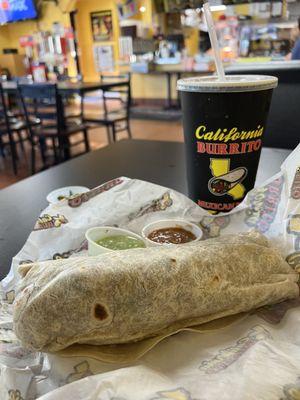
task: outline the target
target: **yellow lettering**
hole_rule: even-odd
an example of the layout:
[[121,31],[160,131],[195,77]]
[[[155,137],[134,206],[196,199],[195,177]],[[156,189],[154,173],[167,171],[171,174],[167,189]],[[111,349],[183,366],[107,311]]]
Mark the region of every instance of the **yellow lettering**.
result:
[[212,131],[205,133],[203,139],[206,140],[212,140],[213,138],[214,132]]
[[238,132],[237,132],[232,135],[231,140],[236,140],[240,137],[240,133]]
[[219,128],[215,131],[206,131],[207,127],[205,125],[201,125],[196,128],[195,135],[198,140],[213,141],[221,141],[226,143],[230,141],[235,141],[239,139],[242,140],[246,140],[261,137],[265,129],[259,125],[258,125],[256,130],[248,131],[238,131],[238,127],[233,127],[227,134],[227,128],[223,129]]
[[235,133],[237,132],[237,128],[236,127],[232,128],[226,136],[225,135],[224,142],[229,142],[227,141],[231,140],[231,136]]
[[262,136],[263,135],[264,129],[265,128],[261,127],[258,132],[259,135],[257,136]]
[[221,132],[222,130],[219,128],[215,133],[214,137],[213,138],[214,141],[218,141],[216,140],[222,141],[224,136]]
[[203,139],[204,135],[203,133],[201,136],[201,132],[205,132],[206,130],[206,126],[203,125],[199,126],[196,130],[195,135],[197,139]]
[[252,139],[254,136],[255,131],[248,131],[245,136],[245,139]]

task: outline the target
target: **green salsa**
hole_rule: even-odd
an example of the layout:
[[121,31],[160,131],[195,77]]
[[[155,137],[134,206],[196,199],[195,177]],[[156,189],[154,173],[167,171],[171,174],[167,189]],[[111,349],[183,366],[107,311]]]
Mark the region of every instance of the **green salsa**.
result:
[[114,236],[110,236],[104,237],[96,241],[96,243],[106,248],[113,250],[123,250],[135,248],[144,248],[146,247],[143,241],[134,237],[126,235],[118,235]]

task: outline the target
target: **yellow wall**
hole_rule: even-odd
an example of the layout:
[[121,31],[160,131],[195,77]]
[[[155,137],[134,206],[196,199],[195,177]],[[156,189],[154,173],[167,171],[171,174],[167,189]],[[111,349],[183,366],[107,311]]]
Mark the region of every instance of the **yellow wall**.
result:
[[[25,35],[32,34],[39,30],[51,30],[53,22],[60,22],[64,26],[70,26],[69,14],[66,12],[62,12],[61,8],[57,7],[54,3],[44,3],[41,10],[41,17],[37,20],[32,20],[10,24],[4,26],[0,26],[0,52],[4,48],[17,48],[20,54],[25,54],[24,48],[20,48],[19,40],[20,36]],[[75,63],[73,59],[69,56],[69,71],[71,76],[76,75],[75,67]],[[62,0],[64,6],[67,0]]]
[[2,53],[3,48],[4,48],[8,47],[9,43],[9,33],[8,26],[1,26],[0,29],[0,51],[1,55]]
[[[137,20],[142,21],[147,27],[151,28],[152,23],[153,7],[152,0],[137,0],[136,5],[137,3],[137,13],[131,17],[127,18],[130,20]],[[139,11],[142,6],[146,8],[144,12]]]
[[60,22],[64,26],[70,26],[69,17],[68,13],[62,13],[59,7],[58,7],[53,3],[44,3],[42,7],[41,14],[41,18],[38,20],[32,20],[21,22],[19,22],[5,26],[0,27],[0,36],[2,31],[3,30],[8,29],[9,40],[4,47],[17,48],[22,55],[24,53],[24,49],[20,48],[19,41],[20,36],[25,35],[31,34],[39,30],[51,30],[53,22]]
[[[114,59],[118,60],[118,39],[120,34],[117,11],[116,5],[114,0],[78,0],[77,7],[78,12],[76,16],[77,30],[79,46],[79,51],[81,71],[86,81],[94,81],[99,79],[99,73],[96,71],[93,56],[93,44],[100,45],[102,44],[107,45],[113,45]],[[113,28],[113,41],[93,42],[90,17],[91,12],[101,11],[103,10],[112,10]]]
[[184,32],[185,42],[185,48],[186,46],[188,56],[193,56],[199,52],[199,30],[195,28],[185,28]]

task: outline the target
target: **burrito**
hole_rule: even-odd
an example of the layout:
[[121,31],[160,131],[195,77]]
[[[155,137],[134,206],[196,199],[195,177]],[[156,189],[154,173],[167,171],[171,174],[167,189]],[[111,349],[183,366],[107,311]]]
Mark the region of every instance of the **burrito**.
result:
[[20,282],[19,291],[14,304],[14,329],[23,346],[36,350],[52,352],[63,349],[75,343],[97,345],[128,343],[160,335],[166,335],[184,328],[193,326],[220,318],[299,296],[298,275],[285,261],[280,254],[261,233],[251,232],[234,235],[228,235],[191,244],[134,249],[111,252],[95,257],[77,257],[62,260],[39,262],[20,267],[20,273],[23,277]]

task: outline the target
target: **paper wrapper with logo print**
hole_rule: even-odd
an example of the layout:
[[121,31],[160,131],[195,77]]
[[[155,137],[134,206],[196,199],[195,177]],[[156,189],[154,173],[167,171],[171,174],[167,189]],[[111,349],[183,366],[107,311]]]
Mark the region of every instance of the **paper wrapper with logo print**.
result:
[[20,278],[17,272],[20,263],[81,256],[86,254],[85,231],[92,226],[105,225],[114,225],[140,232],[145,223],[164,218],[183,218],[200,225],[205,238],[257,229],[267,236],[294,268],[300,267],[300,145],[283,164],[280,172],[262,185],[249,193],[245,201],[230,214],[211,216],[184,196],[172,190],[145,182],[126,178],[120,178],[102,185],[79,198],[52,205],[43,211],[32,232],[21,251],[13,259],[10,273],[1,283],[2,301],[0,311],[0,400],[58,399],[161,400],[194,400],[237,399],[296,400],[300,392],[300,349],[299,345],[300,301],[296,299],[260,309],[240,319],[221,321],[215,321],[214,325],[202,326],[200,332],[184,331],[163,340],[138,351],[138,359],[130,349],[120,349],[119,353],[109,352],[105,363],[105,351],[97,355],[94,351],[78,349],[77,354],[48,354],[28,351],[20,346],[12,331],[12,303],[14,299],[16,286]]

